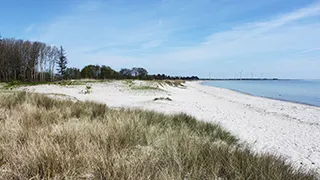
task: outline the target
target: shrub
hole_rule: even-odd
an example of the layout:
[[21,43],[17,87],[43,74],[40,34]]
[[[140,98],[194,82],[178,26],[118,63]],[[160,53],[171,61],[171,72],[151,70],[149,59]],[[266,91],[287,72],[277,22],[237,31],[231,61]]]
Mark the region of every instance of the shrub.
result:
[[160,101],[158,100],[162,101],[160,100],[168,101],[172,101],[172,99],[168,97],[164,98],[165,97],[160,97],[152,99],[155,101]]

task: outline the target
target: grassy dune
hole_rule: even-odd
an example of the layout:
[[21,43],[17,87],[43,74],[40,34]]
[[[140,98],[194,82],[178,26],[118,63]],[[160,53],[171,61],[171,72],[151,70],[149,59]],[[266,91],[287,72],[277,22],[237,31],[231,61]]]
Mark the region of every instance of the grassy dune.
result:
[[13,94],[0,94],[0,179],[135,179],[268,179],[316,179],[314,174],[294,169],[290,164],[286,164],[281,158],[271,155],[259,155],[252,152],[247,148],[240,145],[235,137],[217,125],[201,122],[185,114],[174,115],[170,116],[148,111],[123,109],[117,110],[109,108],[105,105],[91,102],[75,102],[64,100],[55,100],[39,94],[15,93]]

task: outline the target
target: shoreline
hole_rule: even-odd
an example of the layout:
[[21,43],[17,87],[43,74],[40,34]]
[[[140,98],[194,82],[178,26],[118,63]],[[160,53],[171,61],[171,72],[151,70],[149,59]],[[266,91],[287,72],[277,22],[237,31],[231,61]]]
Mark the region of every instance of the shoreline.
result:
[[[193,116],[202,121],[220,124],[225,129],[240,139],[240,141],[248,145],[257,153],[271,153],[276,155],[280,155],[299,168],[313,169],[320,173],[320,131],[320,108],[316,107],[262,97],[249,95],[231,90],[210,86],[202,85],[200,81],[186,81],[183,88],[165,85],[160,87],[163,91],[147,90],[135,90],[131,88],[123,81],[112,81],[114,82],[96,83],[92,83],[92,91],[89,95],[80,93],[85,87],[85,85],[64,86],[54,85],[44,85],[24,87],[19,89],[40,93],[49,93],[64,94],[82,101],[88,100],[103,103],[112,108],[124,107],[151,110],[168,114],[175,114],[183,112]],[[145,86],[152,86],[156,82],[138,81],[134,81],[134,85]],[[154,98],[169,97],[173,101],[154,101]]]
[[[202,81],[199,81],[200,85],[205,86],[213,87],[218,88],[219,88],[232,91],[238,93],[251,96],[256,97],[264,98],[266,99],[275,100],[283,102],[292,103],[302,105],[310,106],[318,108],[320,108],[320,104],[319,106],[307,103],[300,102],[296,101],[292,101],[283,99],[279,99],[265,96],[256,95],[249,93],[243,92],[238,90],[226,88],[214,86],[202,84],[205,82],[209,82],[206,80]],[[210,79],[209,81],[211,81]]]

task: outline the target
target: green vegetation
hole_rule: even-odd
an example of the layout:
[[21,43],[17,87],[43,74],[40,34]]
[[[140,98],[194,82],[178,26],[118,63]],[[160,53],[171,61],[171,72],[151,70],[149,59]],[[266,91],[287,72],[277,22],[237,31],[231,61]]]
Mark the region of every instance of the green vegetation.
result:
[[3,86],[5,89],[9,89],[10,90],[24,86],[33,86],[47,84],[55,84],[52,82],[24,82],[16,80],[15,80],[13,81],[12,81]]
[[112,80],[109,80],[105,79],[107,80],[101,79],[103,80],[87,79],[82,79],[77,80],[65,80],[57,82],[51,83],[54,84],[64,86],[80,85],[87,85],[89,83],[101,83],[112,82]]
[[157,98],[154,98],[153,101],[165,100],[166,101],[172,101],[172,99],[168,97],[164,98],[165,97],[161,97]]
[[185,83],[185,81],[181,80],[160,80],[146,81],[142,81],[146,84],[140,84],[140,85],[134,82],[134,80],[129,79],[124,81],[124,84],[131,88],[133,90],[153,90],[164,91],[159,87],[163,87],[166,85],[174,87],[178,87],[183,88],[185,87],[183,83]]
[[90,85],[86,85],[86,87],[84,91],[84,94],[90,94],[91,92],[92,86]]
[[128,79],[130,80],[125,80],[124,83],[130,87],[132,87],[134,84],[133,80],[132,80]]
[[162,91],[160,88],[151,86],[131,86],[131,89],[134,90],[153,90]]
[[110,82],[113,80],[97,80],[91,79],[93,80],[65,80],[53,82],[30,82],[14,81],[7,83],[2,83],[0,86],[0,88],[3,88],[9,90],[13,90],[13,89],[25,86],[29,86],[44,85],[57,85],[64,86],[81,85],[86,85],[89,83],[97,83]]
[[160,86],[166,85],[176,87],[185,87],[184,85],[185,81],[183,80],[156,80],[156,82],[160,84]]
[[[13,89],[25,86],[47,85],[56,85],[65,86],[82,85],[86,85],[89,83],[97,83],[112,82],[112,80],[104,79],[97,80],[95,79],[79,79],[77,80],[65,80],[53,82],[24,82],[15,80],[8,83],[2,83],[2,87],[1,85],[0,88],[3,88],[9,90],[13,90]],[[162,86],[167,85],[175,87],[184,87],[183,83],[185,82],[182,80],[162,80],[148,81],[144,81],[148,83],[145,85],[138,86],[132,79],[128,79],[123,82],[133,90],[156,90],[160,91],[162,90],[158,87],[164,87]]]
[[4,83],[0,83],[0,89],[4,89],[4,87],[8,84]]
[[135,83],[133,80],[129,79],[127,80],[125,80],[124,83],[126,85],[132,90],[153,90],[162,91],[161,89],[157,87],[157,84],[152,82],[153,81],[145,81],[144,80],[145,84],[140,84],[140,85]]
[[0,179],[288,179],[292,180],[299,179],[317,179],[314,174],[295,169],[278,157],[265,154],[261,155],[253,153],[247,148],[239,144],[236,138],[216,124],[201,122],[185,114],[173,115],[166,115],[149,111],[122,109],[111,109],[102,104],[90,102],[74,102],[67,100],[57,100],[38,94],[20,93],[0,95],[0,175]]

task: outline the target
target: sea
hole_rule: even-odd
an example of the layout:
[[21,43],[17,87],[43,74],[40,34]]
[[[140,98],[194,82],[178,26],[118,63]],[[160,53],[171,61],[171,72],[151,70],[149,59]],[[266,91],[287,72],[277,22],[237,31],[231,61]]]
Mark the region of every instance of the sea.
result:
[[311,105],[320,107],[320,80],[217,80],[213,81],[204,81],[202,85],[205,85],[217,87],[224,88],[244,93],[252,95],[292,102]]

